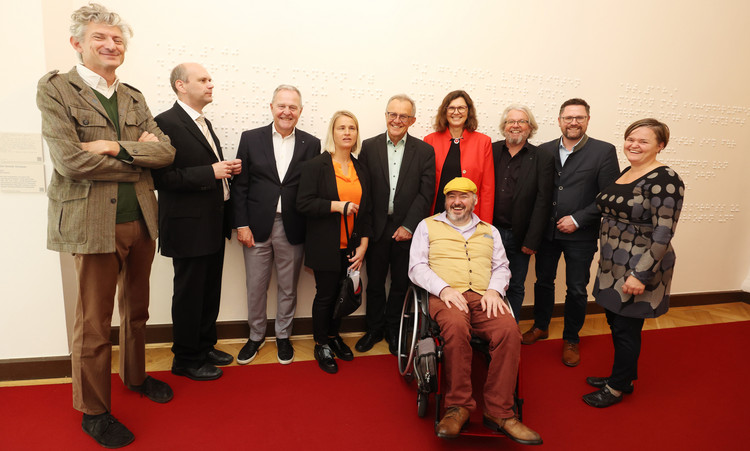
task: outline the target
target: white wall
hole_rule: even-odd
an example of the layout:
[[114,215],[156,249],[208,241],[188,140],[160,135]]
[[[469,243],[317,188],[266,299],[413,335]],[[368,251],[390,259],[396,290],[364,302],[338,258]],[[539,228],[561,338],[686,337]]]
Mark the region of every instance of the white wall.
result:
[[[129,21],[136,31],[119,77],[144,91],[154,115],[170,107],[174,99],[168,84],[168,72],[177,63],[191,60],[203,63],[213,75],[215,102],[206,110],[217,129],[227,156],[234,155],[241,131],[267,124],[271,119],[268,108],[271,92],[279,83],[293,83],[302,90],[304,110],[298,127],[322,137],[329,117],[336,109],[349,108],[359,117],[364,138],[384,130],[382,111],[389,95],[405,91],[417,100],[417,121],[411,132],[420,138],[431,131],[430,124],[442,97],[452,89],[467,89],[477,104],[481,131],[500,140],[497,124],[503,108],[512,101],[530,105],[542,127],[532,142],[540,143],[560,136],[555,120],[560,103],[569,97],[583,97],[593,106],[589,134],[622,147],[622,131],[633,120],[652,115],[669,123],[674,138],[662,156],[683,176],[687,186],[685,206],[675,242],[679,262],[672,289],[676,293],[739,290],[750,269],[750,219],[746,194],[750,185],[740,170],[750,162],[745,150],[750,144],[750,92],[746,87],[749,4],[720,0],[706,8],[704,2],[657,2],[637,0],[622,4],[588,1],[559,2],[550,0],[521,3],[475,1],[404,1],[358,2],[345,1],[211,2],[120,0],[105,3]],[[23,34],[22,45],[38,42],[32,49],[18,50],[5,38],[3,46],[25,54],[12,95],[23,115],[30,118],[9,131],[38,130],[38,114],[32,100],[36,80],[48,68],[67,70],[76,62],[66,34],[68,15],[81,3],[41,1],[15,6],[20,14],[4,14],[4,29]],[[54,295],[40,293],[10,312],[6,299],[15,297],[20,284],[35,284],[41,270],[29,268],[1,286],[3,322],[0,340],[42,337],[41,349],[19,342],[15,352],[27,357],[60,353],[60,333],[39,335],[40,322],[62,323],[58,268],[46,267],[44,281],[55,280]],[[221,320],[242,320],[246,317],[243,263],[236,239],[227,248]],[[8,255],[4,249],[3,267],[21,270],[20,260],[54,259],[44,248],[45,201],[39,195],[31,202],[21,195],[2,195],[3,208],[6,202],[39,203],[29,213],[40,230]],[[157,256],[152,275],[151,324],[170,323],[171,262]],[[309,317],[314,285],[310,271],[304,271],[301,280],[298,316]],[[4,236],[17,235],[15,227],[29,233],[28,224],[6,225],[3,221]],[[274,312],[275,289],[269,292],[269,314]],[[39,26],[40,4],[46,17],[43,31]],[[3,348],[0,359],[18,355]]]
[[[62,287],[59,254],[46,250],[46,217],[47,199],[44,194],[8,194],[0,192],[0,288],[0,359],[39,356],[65,355],[68,351],[62,297]],[[24,3],[14,2],[3,5],[3,12],[0,16],[0,27],[3,31],[2,42],[2,54],[5,61],[0,96],[0,133],[40,133],[40,116],[35,106],[36,78],[30,74],[42,74],[45,68],[41,14],[41,1]],[[11,45],[15,41],[20,45]]]

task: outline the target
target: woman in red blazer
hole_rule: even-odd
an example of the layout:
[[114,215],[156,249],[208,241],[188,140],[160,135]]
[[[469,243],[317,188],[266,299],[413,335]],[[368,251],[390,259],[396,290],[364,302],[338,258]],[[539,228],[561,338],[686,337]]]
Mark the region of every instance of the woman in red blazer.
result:
[[454,178],[462,176],[470,179],[478,186],[478,203],[474,211],[480,219],[491,224],[493,217],[495,185],[494,176],[494,163],[490,137],[476,131],[478,124],[475,107],[469,95],[464,91],[458,90],[449,93],[443,100],[437,114],[434,126],[435,132],[426,136],[423,140],[434,147],[436,171],[436,195],[432,211],[437,214],[445,210],[445,198],[443,192],[444,185]]

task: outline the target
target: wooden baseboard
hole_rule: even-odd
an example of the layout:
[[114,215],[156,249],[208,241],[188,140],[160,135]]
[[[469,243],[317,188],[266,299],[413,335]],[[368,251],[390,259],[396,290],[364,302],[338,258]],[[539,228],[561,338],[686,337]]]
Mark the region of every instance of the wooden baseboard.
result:
[[[744,302],[750,304],[750,292],[738,291],[711,292],[701,293],[677,294],[670,296],[670,307],[681,307],[718,304],[737,302]],[[524,305],[521,311],[520,320],[534,320],[533,305]],[[587,314],[604,314],[604,309],[593,301],[589,301],[586,310]],[[556,303],[553,309],[553,317],[562,317],[564,314],[564,303]]]
[[72,372],[70,356],[27,358],[0,360],[0,381],[43,379],[70,377]]
[[[250,333],[247,321],[224,321],[217,323],[217,335],[219,340],[226,339],[247,339]],[[171,323],[163,325],[148,325],[146,332],[146,343],[169,343],[173,340]],[[366,330],[365,316],[363,315],[344,317],[341,323],[341,332],[357,332]],[[312,328],[312,318],[295,318],[293,325],[293,335],[310,335],[313,333]],[[116,346],[119,342],[119,327],[112,326],[110,337],[111,342]],[[271,319],[267,322],[266,336],[273,337],[275,334],[275,320]]]
[[[0,381],[58,378],[71,376],[70,356],[60,356],[58,357],[28,358],[0,360]],[[742,291],[717,292],[682,294],[671,295],[670,306],[677,307],[707,305],[737,302],[744,302],[750,304],[750,293]],[[217,323],[217,334],[220,339],[241,339],[249,337],[249,327],[246,321],[227,321]],[[147,343],[168,343],[172,341],[172,325],[147,325],[146,338]],[[362,332],[366,330],[365,315],[345,317],[341,325],[341,332]],[[296,318],[294,322],[294,335],[312,335],[312,318]],[[521,314],[521,320],[533,319],[533,306],[523,306]],[[603,309],[594,302],[588,302],[587,314],[605,313]],[[563,317],[564,304],[556,304],[553,311],[553,317]],[[119,327],[112,327],[111,340],[114,345],[118,344]],[[268,320],[267,336],[274,336],[274,320]]]

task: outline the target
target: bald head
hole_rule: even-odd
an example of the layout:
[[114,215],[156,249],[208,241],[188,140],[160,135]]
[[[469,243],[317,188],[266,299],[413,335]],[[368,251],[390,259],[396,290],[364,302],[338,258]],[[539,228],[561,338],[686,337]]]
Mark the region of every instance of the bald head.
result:
[[214,86],[210,75],[202,65],[192,62],[187,62],[179,65],[174,68],[170,76],[170,81],[172,89],[177,95],[178,99],[185,103],[198,112],[202,112],[202,108],[213,101],[212,91]]

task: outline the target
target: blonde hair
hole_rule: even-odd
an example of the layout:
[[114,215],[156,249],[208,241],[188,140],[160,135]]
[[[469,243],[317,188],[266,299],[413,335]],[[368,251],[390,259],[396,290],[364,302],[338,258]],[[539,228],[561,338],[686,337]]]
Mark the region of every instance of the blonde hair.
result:
[[343,116],[351,118],[354,122],[357,129],[357,140],[351,151],[352,154],[357,155],[361,147],[361,137],[359,131],[359,124],[357,118],[352,112],[345,110],[339,110],[334,113],[327,128],[327,135],[323,149],[331,154],[335,153],[335,145],[333,136],[333,132],[335,125],[337,119]]

